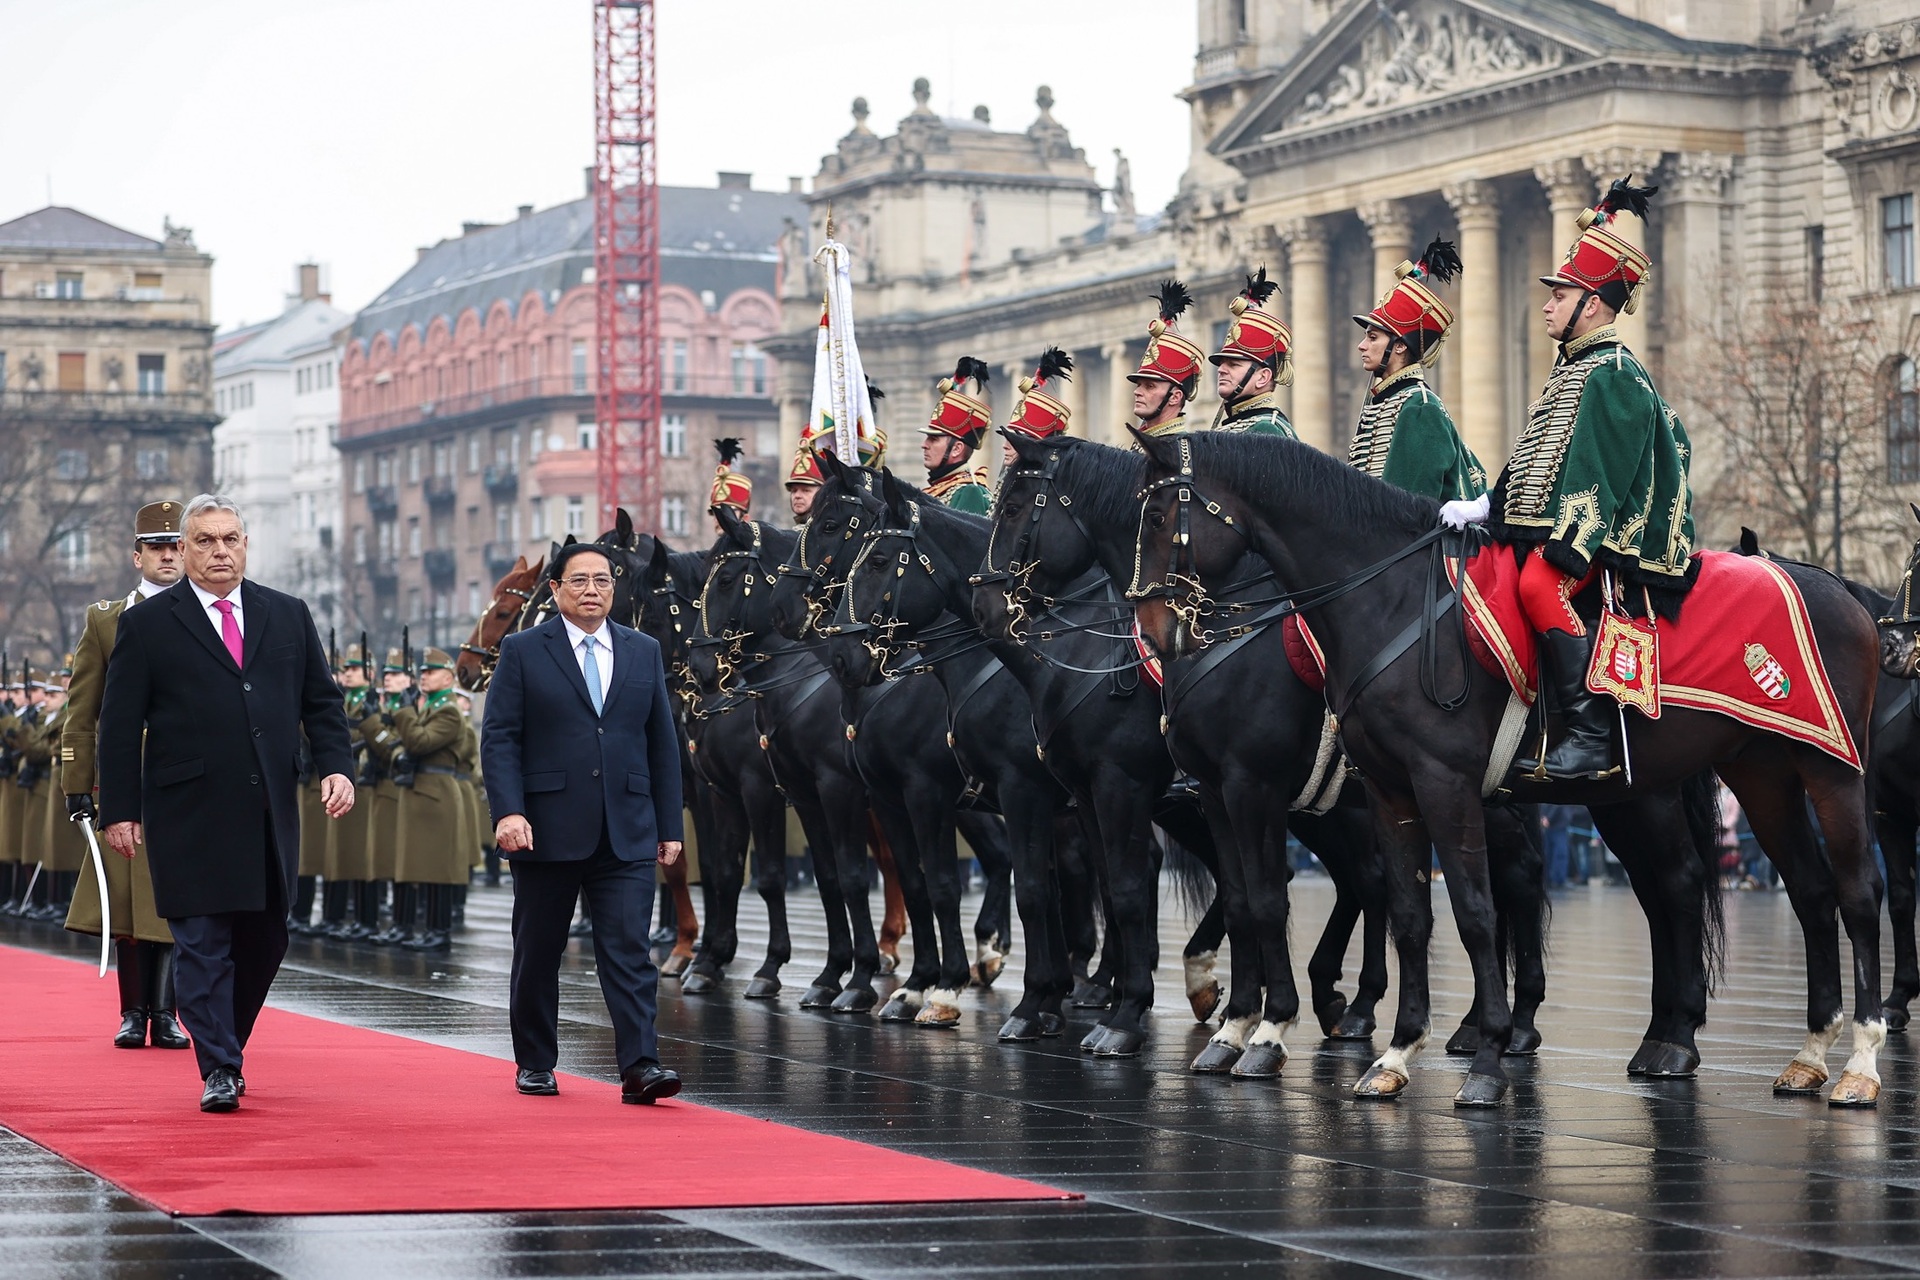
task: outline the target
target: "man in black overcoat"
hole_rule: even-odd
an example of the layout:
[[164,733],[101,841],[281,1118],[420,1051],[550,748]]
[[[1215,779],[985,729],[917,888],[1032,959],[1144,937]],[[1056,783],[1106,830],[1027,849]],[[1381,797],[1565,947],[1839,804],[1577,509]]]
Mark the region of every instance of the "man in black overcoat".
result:
[[123,612],[109,663],[99,725],[100,817],[107,842],[125,858],[146,845],[157,912],[168,920],[176,945],[176,995],[180,1018],[192,1036],[203,1081],[202,1111],[233,1111],[245,1089],[242,1053],[287,947],[287,911],[297,871],[299,836],[297,761],[304,727],[330,818],[347,813],[354,799],[346,722],[320,639],[304,601],[245,580],[247,538],[243,517],[231,499],[203,494],[189,502],[183,517],[184,579]]

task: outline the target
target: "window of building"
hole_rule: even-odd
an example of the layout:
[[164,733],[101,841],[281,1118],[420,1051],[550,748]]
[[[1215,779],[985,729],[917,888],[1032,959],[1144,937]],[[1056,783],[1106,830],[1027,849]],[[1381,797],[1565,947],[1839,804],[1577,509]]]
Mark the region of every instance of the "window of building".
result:
[[422,533],[418,517],[410,517],[408,521],[406,551],[407,555],[411,558],[418,558],[422,551]]
[[683,338],[670,339],[666,384],[667,390],[678,393],[686,392],[688,385],[688,341]]
[[129,294],[130,300],[143,301],[157,301],[163,297],[161,272],[135,271],[133,278],[133,284]]
[[165,356],[161,354],[139,354],[137,360],[138,394],[145,396],[151,396],[165,394]]
[[767,386],[767,367],[765,354],[750,342],[734,342],[731,348],[731,378],[733,395],[765,395]]
[[1920,377],[1911,358],[1903,356],[1895,364],[1890,379],[1887,415],[1887,469],[1889,482],[1897,484],[1920,482]]
[[584,499],[579,496],[569,496],[566,503],[564,533],[583,537],[586,531]]
[[497,386],[504,388],[512,382],[512,369],[510,353],[501,352],[497,360]]
[[65,531],[56,542],[56,554],[61,564],[68,572],[77,573],[84,571],[90,563],[90,534],[88,528],[83,527]]
[[410,624],[416,624],[425,621],[421,592],[418,588],[409,588],[407,598],[407,617]]
[[667,533],[675,535],[684,535],[688,532],[687,521],[687,501],[683,496],[669,495],[662,499],[662,527]]
[[480,592],[480,584],[476,581],[470,581],[467,585],[466,614],[470,616],[476,616],[480,613],[482,606],[482,598]]
[[383,452],[375,456],[376,486],[383,487],[391,486],[394,482],[394,455],[390,452]]
[[1806,264],[1809,302],[1817,306],[1823,300],[1824,288],[1824,226],[1809,226],[1805,232]]
[[1914,244],[1914,196],[1910,193],[1882,199],[1883,255],[1886,288],[1891,289],[1910,288],[1915,281]]
[[579,414],[576,419],[576,445],[578,449],[591,451],[597,448],[597,424],[594,414]]
[[55,295],[58,299],[69,300],[80,299],[83,295],[82,289],[83,275],[79,272],[63,272],[56,272]]
[[450,440],[435,441],[432,447],[432,466],[434,476],[451,476],[454,472],[454,442]]
[[396,558],[396,526],[392,520],[383,520],[377,526],[377,545],[378,559],[383,563],[391,561]]
[[420,482],[422,473],[422,454],[421,445],[413,444],[408,447],[406,455],[406,462],[407,484],[416,485]]
[[548,537],[546,514],[544,499],[539,496],[529,499],[529,537],[536,539]]
[[4,391],[7,383],[7,375],[6,352],[0,350],[0,391]]
[[169,478],[170,472],[169,449],[163,445],[139,448],[136,452],[136,478],[143,480],[156,480]]
[[363,565],[367,562],[368,554],[367,532],[364,526],[354,526],[352,533],[352,546],[353,562],[357,565]]
[[571,389],[574,394],[585,394],[589,393],[588,378],[588,360],[587,345],[584,340],[574,340],[571,344]]
[[66,481],[80,481],[86,479],[90,470],[88,453],[84,450],[64,449],[56,454],[54,470],[55,479]]
[[512,541],[512,509],[505,505],[497,505],[494,509],[494,541],[504,545],[510,545]]
[[57,390],[64,392],[77,392],[86,390],[86,357],[84,352],[59,352],[57,359]]
[[527,451],[530,465],[538,458],[542,451],[546,440],[546,433],[538,422],[530,426],[527,437]]
[[469,474],[474,474],[480,471],[482,463],[482,438],[477,432],[468,436],[467,442],[468,446],[467,470]]
[[364,493],[367,486],[367,460],[364,455],[354,458],[352,487],[352,491],[356,494]]
[[469,506],[466,513],[467,517],[467,539],[469,543],[483,541],[484,535],[479,506]]
[[685,414],[669,413],[663,415],[661,422],[661,449],[664,457],[685,457],[687,450],[687,427]]

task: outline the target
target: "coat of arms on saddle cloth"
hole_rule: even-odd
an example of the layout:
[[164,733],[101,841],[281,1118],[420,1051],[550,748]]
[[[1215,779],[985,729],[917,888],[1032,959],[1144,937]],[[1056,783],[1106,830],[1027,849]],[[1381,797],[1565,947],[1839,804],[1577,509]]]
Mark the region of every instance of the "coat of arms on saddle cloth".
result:
[[1654,720],[1660,717],[1660,691],[1658,637],[1654,624],[1649,620],[1628,618],[1604,608],[1600,614],[1597,636],[1587,677],[1587,686],[1593,692],[1606,695]]

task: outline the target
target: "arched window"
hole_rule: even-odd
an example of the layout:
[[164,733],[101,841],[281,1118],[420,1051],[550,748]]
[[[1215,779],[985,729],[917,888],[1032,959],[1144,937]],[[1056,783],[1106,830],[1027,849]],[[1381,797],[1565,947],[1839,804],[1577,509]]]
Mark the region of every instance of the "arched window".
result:
[[1895,362],[1889,380],[1887,410],[1887,460],[1889,482],[1899,484],[1920,482],[1920,374],[1913,359],[1903,356]]

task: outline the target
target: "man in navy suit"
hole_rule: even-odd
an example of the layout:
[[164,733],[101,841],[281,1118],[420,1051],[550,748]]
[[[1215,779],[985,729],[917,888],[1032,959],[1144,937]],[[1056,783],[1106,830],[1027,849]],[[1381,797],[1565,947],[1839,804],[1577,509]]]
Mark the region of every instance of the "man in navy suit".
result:
[[287,920],[300,848],[297,774],[304,730],[329,817],[343,816],[354,802],[349,743],[341,698],[305,602],[244,579],[248,542],[244,518],[230,498],[204,494],[189,501],[182,518],[185,576],[171,587],[123,611],[109,661],[98,730],[99,816],[105,841],[124,858],[146,845],[157,913],[167,919],[176,944],[176,998],[180,1019],[191,1033],[203,1081],[202,1111],[233,1112],[245,1090],[242,1055],[288,944]]
[[649,1104],[680,1092],[680,1077],[658,1063],[655,1021],[658,974],[648,951],[657,859],[670,867],[682,854],[682,810],[679,749],[659,647],[650,637],[607,619],[615,588],[609,558],[595,543],[563,547],[548,569],[560,617],[504,639],[486,701],[482,741],[483,772],[501,854],[512,861],[514,894],[510,1021],[517,1065],[516,1086],[522,1094],[556,1095],[559,966],[576,902],[584,890],[592,920],[597,972],[613,1025],[623,1102]]

